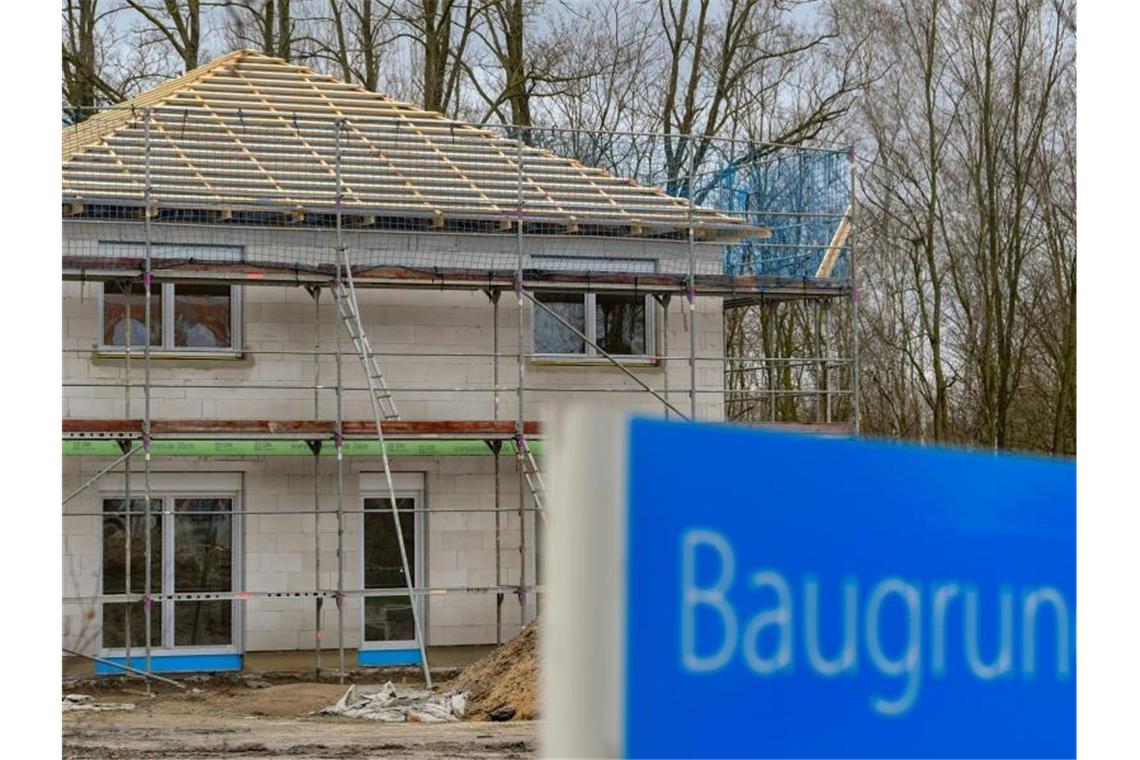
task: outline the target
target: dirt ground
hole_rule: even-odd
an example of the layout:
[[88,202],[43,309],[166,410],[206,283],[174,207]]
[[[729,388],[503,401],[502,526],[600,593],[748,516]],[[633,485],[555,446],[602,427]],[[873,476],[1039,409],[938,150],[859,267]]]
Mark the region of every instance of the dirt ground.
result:
[[[335,702],[347,688],[336,683],[319,683],[288,677],[257,676],[190,681],[185,690],[159,685],[149,698],[141,681],[114,680],[65,684],[65,693],[89,694],[99,702],[134,703],[136,710],[118,712],[68,712],[63,714],[63,757],[120,760],[131,758],[162,758],[166,760],[193,758],[291,758],[295,760],[330,760],[344,758],[528,758],[535,753],[537,725],[529,721],[388,724],[355,719],[310,716],[306,714]],[[448,691],[446,681],[439,690]]]
[[452,681],[451,688],[469,694],[468,713],[472,718],[486,720],[495,710],[508,710],[513,719],[531,720],[538,717],[538,640],[540,635],[539,622],[534,620],[520,634],[465,669]]

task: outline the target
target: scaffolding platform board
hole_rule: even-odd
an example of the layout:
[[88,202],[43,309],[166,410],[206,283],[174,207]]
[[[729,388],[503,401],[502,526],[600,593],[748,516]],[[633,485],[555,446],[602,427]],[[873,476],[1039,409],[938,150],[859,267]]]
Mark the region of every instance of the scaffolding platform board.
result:
[[[337,268],[331,264],[292,267],[243,263],[172,261],[152,258],[152,275],[156,281],[207,282],[250,285],[333,287]],[[353,277],[356,288],[418,288],[460,290],[512,290],[517,276],[516,270],[479,270],[468,268],[418,268],[399,266],[353,267]],[[693,278],[695,295],[724,297],[738,303],[759,297],[780,299],[842,296],[850,293],[850,280],[778,276],[698,274]],[[687,293],[688,278],[686,274],[649,273],[546,271],[524,270],[526,288],[532,290],[629,290],[648,293]],[[74,281],[142,280],[144,261],[136,258],[63,256],[63,279]]]
[[[213,439],[236,440],[244,439],[309,440],[333,440],[336,430],[335,422],[327,420],[255,420],[166,419],[151,420],[151,439]],[[383,423],[382,428],[385,438],[395,440],[445,439],[454,440],[498,440],[514,438],[517,423],[511,420],[390,420]],[[62,425],[63,438],[67,440],[100,439],[113,440],[142,438],[143,420],[103,419],[64,419]],[[373,441],[376,437],[375,423],[370,420],[345,420],[341,426],[345,440],[364,439]],[[526,421],[523,433],[528,437],[540,435],[541,430],[538,421]]]

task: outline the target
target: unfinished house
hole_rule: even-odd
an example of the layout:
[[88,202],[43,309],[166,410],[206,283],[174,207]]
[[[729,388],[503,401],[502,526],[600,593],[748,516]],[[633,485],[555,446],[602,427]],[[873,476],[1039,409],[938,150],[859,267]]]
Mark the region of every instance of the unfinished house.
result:
[[849,293],[846,280],[828,281],[839,246],[825,254],[820,278],[725,274],[725,247],[768,234],[746,215],[717,210],[563,155],[581,147],[575,134],[473,127],[259,53],[231,53],[110,110],[70,116],[63,130],[64,647],[100,659],[68,662],[106,674],[121,665],[154,672],[237,670],[270,653],[300,653],[319,670],[420,663],[437,648],[494,643],[510,637],[541,610],[542,418],[548,404],[583,401],[677,418],[722,420],[725,408],[724,305],[763,298],[830,298]]

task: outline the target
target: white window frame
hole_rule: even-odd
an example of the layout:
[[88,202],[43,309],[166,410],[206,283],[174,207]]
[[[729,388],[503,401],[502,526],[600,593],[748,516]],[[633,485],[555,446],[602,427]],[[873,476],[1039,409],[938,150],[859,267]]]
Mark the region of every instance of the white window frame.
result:
[[[609,359],[599,353],[590,342],[598,343],[596,316],[597,293],[587,292],[551,290],[551,294],[581,295],[584,299],[585,318],[584,333],[589,340],[584,342],[583,353],[545,352],[539,349],[536,331],[538,313],[543,310],[541,306],[533,305],[531,334],[534,357],[537,362],[607,364]],[[651,274],[657,271],[657,262],[653,259],[620,259],[605,257],[561,256],[531,256],[528,261],[531,267],[556,271],[616,271]],[[656,361],[657,333],[657,300],[651,295],[645,295],[645,352],[637,354],[609,354],[616,358],[641,363],[651,364]],[[536,294],[536,298],[541,301],[541,294]]]
[[[396,498],[413,498],[414,552],[414,573],[419,588],[426,588],[426,527],[424,517],[424,477],[422,473],[392,473],[393,483]],[[389,493],[385,476],[381,473],[361,473],[360,486],[358,536],[359,558],[357,570],[361,589],[373,596],[408,596],[406,589],[372,590],[365,588],[365,499],[389,499]],[[365,636],[365,595],[361,601],[359,613],[360,650],[401,650],[417,648],[419,644],[417,639],[390,641],[368,641]],[[427,636],[426,606],[424,594],[413,594],[412,598],[421,624],[423,634]],[[381,510],[374,512],[391,518],[391,510]]]
[[[231,347],[183,347],[174,345],[174,322],[176,289],[179,284],[197,284],[193,283],[161,283],[152,285],[152,294],[157,291],[161,296],[162,344],[150,348],[152,356],[157,355],[164,357],[240,356],[242,352],[242,287],[237,285],[230,285],[230,315]],[[126,346],[102,343],[105,332],[105,289],[119,287],[113,282],[104,282],[98,292],[98,350],[101,355],[122,356],[126,355]],[[145,346],[132,344],[131,349],[132,356],[141,355]]]
[[[534,318],[532,326],[532,338],[535,358],[540,361],[550,361],[608,363],[608,359],[600,353],[589,342],[597,343],[596,299],[598,294],[592,292],[578,293],[571,291],[548,291],[552,293],[578,295],[584,298],[585,318],[585,334],[589,341],[583,341],[585,350],[581,353],[568,353],[544,352],[539,349],[535,331],[538,313],[543,307],[534,306]],[[656,356],[657,330],[656,300],[648,294],[645,298],[645,352],[637,354],[609,354],[615,358],[649,362],[654,361]],[[541,302],[541,294],[536,296]]]
[[[181,498],[231,498],[232,511],[215,513],[231,516],[232,592],[244,589],[240,474],[235,479],[232,473],[222,473],[212,478],[223,483],[223,488],[203,488],[203,478],[195,476],[169,478],[161,487],[151,489],[151,499],[161,501],[160,512],[152,511],[152,515],[158,515],[161,523],[162,557],[161,578],[157,579],[155,593],[174,594],[174,500]],[[231,645],[174,645],[174,599],[165,599],[157,603],[162,606],[160,644],[151,649],[152,655],[179,655],[242,654],[243,606],[235,599],[231,600]],[[103,645],[103,625],[104,603],[120,603],[111,599],[103,600],[103,516],[99,517],[98,552],[100,602],[96,609],[100,657],[122,658],[126,656],[126,647],[108,648]],[[118,486],[99,491],[99,512],[105,499],[125,499],[125,488]],[[131,500],[146,500],[141,484],[132,484]],[[130,647],[132,659],[143,656],[145,644]]]
[[[154,283],[151,292],[158,290],[161,294],[163,335],[161,345],[151,347],[151,354],[160,358],[203,357],[219,358],[240,357],[242,353],[242,286],[230,285],[231,327],[231,346],[227,348],[201,347],[178,347],[174,345],[174,295],[178,283]],[[165,243],[154,243],[151,247],[154,254],[163,257],[187,258],[242,263],[245,259],[244,247],[227,245],[200,245]],[[112,357],[121,357],[126,355],[125,346],[103,344],[105,329],[104,295],[107,287],[117,288],[116,283],[104,282],[97,292],[98,319],[98,354]],[[100,256],[110,258],[123,257],[142,258],[145,251],[144,243],[130,242],[99,241]],[[130,354],[135,355],[136,346],[132,345]],[[137,346],[140,354],[144,347]]]

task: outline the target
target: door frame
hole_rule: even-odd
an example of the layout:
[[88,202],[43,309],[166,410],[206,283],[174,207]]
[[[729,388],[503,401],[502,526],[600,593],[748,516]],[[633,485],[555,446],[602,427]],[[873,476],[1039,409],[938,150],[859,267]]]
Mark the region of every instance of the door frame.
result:
[[[225,472],[220,473],[152,473],[151,500],[161,500],[160,512],[151,512],[160,518],[162,553],[161,575],[155,593],[164,594],[174,593],[174,521],[173,498],[226,498],[232,500],[231,519],[231,593],[244,589],[243,537],[244,527],[242,473]],[[244,651],[244,606],[235,599],[231,599],[231,645],[174,645],[174,599],[159,602],[162,608],[160,644],[151,648],[152,656],[221,655],[241,655]],[[96,610],[99,656],[107,659],[126,658],[126,647],[106,648],[103,642],[104,593],[103,588],[103,515],[98,518],[99,523],[97,548],[99,573],[98,587],[100,600]],[[98,494],[98,509],[102,513],[103,500],[110,498],[125,499],[122,475],[103,484]],[[131,500],[146,500],[140,477],[132,477]],[[131,661],[144,658],[145,644],[131,647]]]
[[[426,515],[424,511],[426,502],[425,478],[423,473],[391,473],[396,498],[412,498],[414,507],[417,511],[413,513],[413,574],[419,587],[425,587],[427,566],[426,557]],[[361,473],[359,494],[358,551],[357,571],[361,589],[368,592],[365,586],[365,551],[364,544],[365,500],[373,498],[387,499],[389,495],[385,475],[381,473]],[[366,640],[365,609],[367,595],[363,595],[357,620],[360,626],[360,650],[406,650],[418,648],[420,642],[416,638],[394,641],[370,641]],[[421,623],[423,636],[427,637],[426,606],[424,595],[413,595],[413,601]],[[406,591],[392,589],[390,593],[379,593],[375,596],[407,596]],[[390,510],[381,512],[390,518]]]

